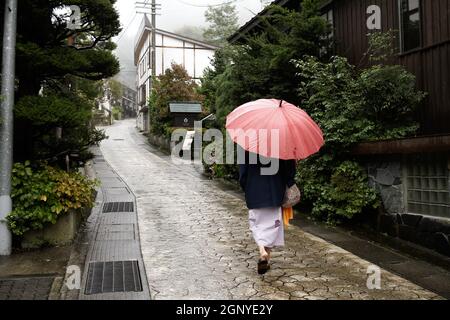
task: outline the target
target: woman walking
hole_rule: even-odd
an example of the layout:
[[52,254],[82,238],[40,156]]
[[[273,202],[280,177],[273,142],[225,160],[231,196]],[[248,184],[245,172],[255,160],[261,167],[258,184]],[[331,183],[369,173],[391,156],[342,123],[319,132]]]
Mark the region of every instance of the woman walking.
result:
[[258,274],[265,274],[270,268],[270,263],[271,253],[274,248],[285,246],[284,233],[283,212],[282,205],[284,201],[287,188],[292,188],[295,184],[296,162],[293,160],[279,160],[279,170],[273,175],[264,175],[262,171],[265,166],[258,159],[258,164],[249,164],[247,152],[246,163],[240,165],[240,183],[245,193],[247,206],[249,210],[249,218],[250,228],[260,253],[260,258],[258,262]]
[[[300,192],[295,184],[296,161],[308,158],[309,156],[318,152],[324,144],[323,132],[310,116],[298,107],[283,100],[271,99],[261,99],[241,105],[228,115],[226,127],[229,135],[234,142],[247,151],[245,164],[240,165],[240,183],[245,192],[247,205],[249,209],[250,227],[260,251],[260,259],[258,263],[258,272],[263,275],[269,270],[272,248],[284,246],[284,225],[292,216],[293,212],[292,208],[300,201]],[[268,170],[263,171],[264,165],[259,161],[250,163],[248,159],[250,154],[279,161],[279,169],[275,174],[267,175]]]

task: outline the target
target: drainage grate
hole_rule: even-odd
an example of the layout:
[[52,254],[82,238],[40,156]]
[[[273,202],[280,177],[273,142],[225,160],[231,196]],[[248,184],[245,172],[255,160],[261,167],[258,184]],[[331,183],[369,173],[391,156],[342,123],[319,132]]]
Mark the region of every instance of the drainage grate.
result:
[[134,212],[134,203],[132,202],[111,202],[109,203],[105,203],[103,209],[103,213],[107,213],[126,212]]
[[126,292],[141,292],[143,291],[138,261],[117,261],[113,262],[94,262],[89,264],[85,294],[88,295],[105,293]]

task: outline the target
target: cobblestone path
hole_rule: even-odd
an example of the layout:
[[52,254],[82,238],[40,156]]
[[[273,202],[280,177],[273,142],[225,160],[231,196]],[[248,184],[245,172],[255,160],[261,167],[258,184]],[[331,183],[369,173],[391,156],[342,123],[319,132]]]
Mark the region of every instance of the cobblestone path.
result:
[[286,231],[287,248],[274,254],[272,269],[266,276],[257,276],[256,271],[257,251],[248,229],[247,210],[243,201],[237,194],[227,191],[216,182],[205,179],[190,166],[173,164],[169,158],[146,146],[143,137],[136,132],[134,121],[123,121],[105,129],[110,139],[102,143],[101,149],[105,158],[130,187],[137,197],[139,224],[142,249],[149,284],[153,299],[440,299],[436,295],[382,269],[381,276],[381,290],[368,290],[367,285],[367,270],[370,264],[354,255],[307,233],[295,226]]

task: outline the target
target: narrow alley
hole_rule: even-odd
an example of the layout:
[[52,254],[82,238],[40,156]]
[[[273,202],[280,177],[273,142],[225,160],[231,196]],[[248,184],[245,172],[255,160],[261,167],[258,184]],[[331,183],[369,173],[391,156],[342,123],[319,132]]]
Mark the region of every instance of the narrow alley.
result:
[[369,290],[367,284],[367,273],[370,263],[344,250],[305,232],[294,226],[289,228],[286,235],[287,247],[282,251],[277,251],[273,258],[272,270],[263,277],[257,275],[256,268],[258,253],[248,228],[247,210],[241,194],[227,190],[220,183],[206,179],[190,165],[176,165],[172,163],[170,157],[147,145],[145,138],[135,129],[135,120],[125,120],[105,129],[109,139],[101,143],[101,150],[105,159],[130,188],[136,197],[137,203],[138,224],[144,264],[152,299],[284,299],[439,299],[439,296],[385,270],[381,274],[381,290]]

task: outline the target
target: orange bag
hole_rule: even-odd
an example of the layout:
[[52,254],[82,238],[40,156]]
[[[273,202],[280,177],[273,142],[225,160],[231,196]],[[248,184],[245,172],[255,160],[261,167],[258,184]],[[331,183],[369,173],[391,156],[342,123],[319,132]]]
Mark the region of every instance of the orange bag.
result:
[[294,217],[294,211],[292,207],[290,208],[283,208],[283,218],[284,224],[286,227],[290,225],[290,219],[291,221]]

